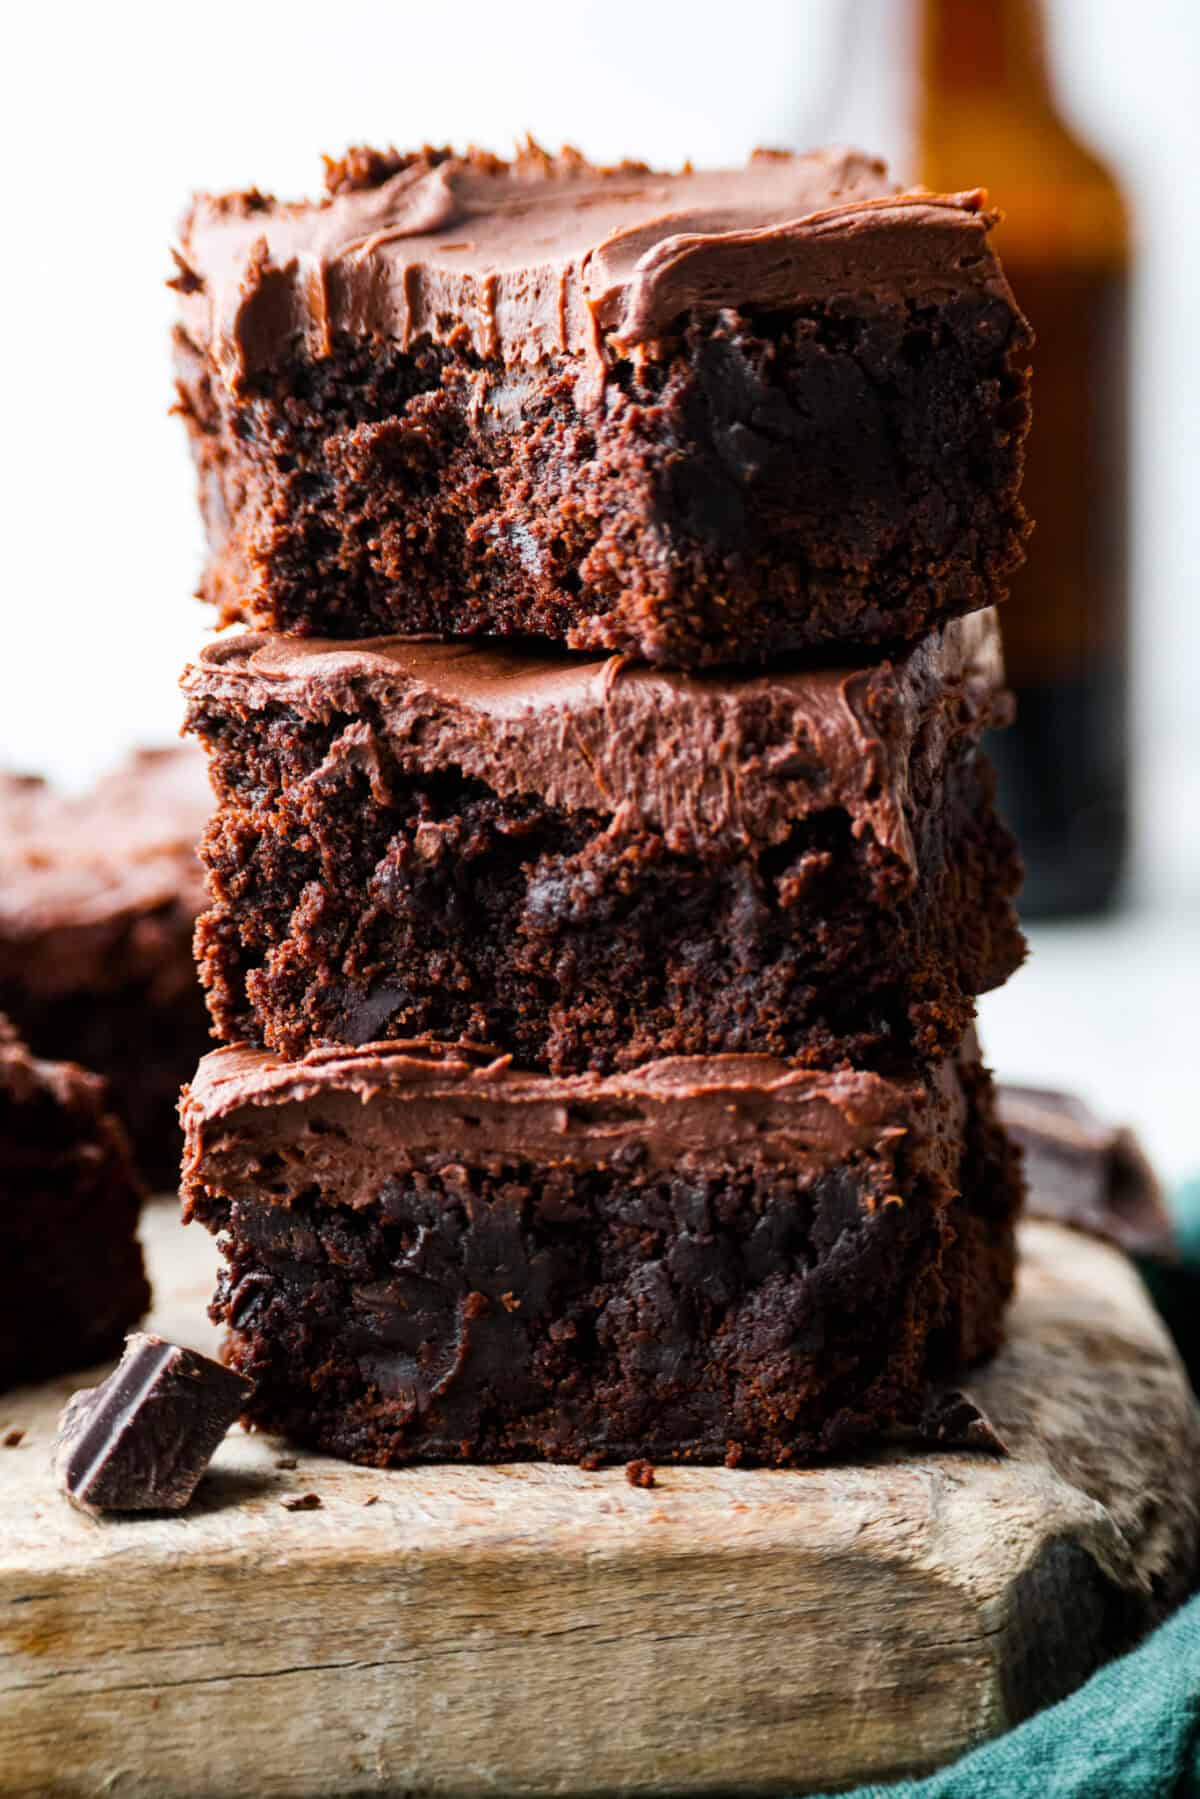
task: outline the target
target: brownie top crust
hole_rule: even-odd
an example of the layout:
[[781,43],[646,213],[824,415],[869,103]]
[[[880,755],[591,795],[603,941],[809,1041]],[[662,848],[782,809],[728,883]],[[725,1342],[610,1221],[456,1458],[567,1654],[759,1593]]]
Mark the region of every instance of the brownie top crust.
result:
[[912,868],[916,861],[906,807],[914,755],[942,759],[952,737],[1006,721],[1008,710],[996,617],[991,610],[951,622],[893,657],[834,667],[786,666],[762,673],[660,671],[618,657],[591,659],[507,644],[386,638],[351,644],[248,633],[210,644],[183,677],[194,729],[205,736],[214,715],[279,707],[320,722],[349,719],[327,754],[327,763],[358,762],[369,781],[387,784],[377,751],[381,740],[400,767],[425,774],[448,768],[478,779],[504,797],[535,794],[550,806],[643,821],[676,848],[715,838],[768,843],[780,841],[805,815],[836,805]]
[[841,295],[887,302],[986,289],[1014,313],[1013,299],[987,240],[994,219],[981,189],[951,195],[898,191],[882,163],[852,150],[826,149],[803,155],[757,150],[743,169],[657,173],[635,162],[600,169],[569,149],[553,157],[530,143],[510,163],[479,151],[423,150],[411,155],[357,151],[328,166],[325,198],[288,204],[257,192],[195,197],[181,224],[176,286],[190,340],[210,353],[230,384],[291,357],[299,340],[313,357],[328,355],[338,334],[389,339],[405,347],[420,337],[520,367],[566,352],[601,362],[665,335],[684,313],[779,308]]
[[[202,1060],[179,1108],[186,1135],[184,1183],[204,1155],[220,1154],[225,1184],[234,1186],[239,1166],[249,1190],[284,1201],[318,1181],[343,1204],[367,1205],[378,1197],[381,1154],[397,1163],[431,1154],[452,1164],[517,1160],[559,1165],[612,1163],[635,1151],[657,1166],[669,1166],[691,1152],[823,1166],[880,1150],[917,1129],[952,1128],[964,1105],[955,1062],[942,1063],[929,1084],[858,1071],[816,1072],[761,1054],[669,1058],[620,1074],[558,1077],[521,1071],[486,1047],[415,1040],[316,1049],[293,1061],[238,1045],[211,1052]],[[269,1173],[260,1159],[278,1151]]]

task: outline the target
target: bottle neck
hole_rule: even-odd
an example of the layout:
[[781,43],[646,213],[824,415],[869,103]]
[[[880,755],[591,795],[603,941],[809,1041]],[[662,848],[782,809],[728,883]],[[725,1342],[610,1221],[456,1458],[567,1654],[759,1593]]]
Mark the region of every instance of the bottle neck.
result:
[[986,96],[991,105],[1001,100],[1027,115],[1034,111],[1053,112],[1054,106],[1046,54],[1043,11],[1040,0],[915,0],[922,91],[931,103],[968,104],[973,95]]

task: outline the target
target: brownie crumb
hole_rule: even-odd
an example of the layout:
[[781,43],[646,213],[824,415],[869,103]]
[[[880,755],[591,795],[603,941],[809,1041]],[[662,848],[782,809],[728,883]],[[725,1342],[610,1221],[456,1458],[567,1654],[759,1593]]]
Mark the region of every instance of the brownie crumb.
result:
[[315,1493],[310,1492],[286,1498],[281,1501],[283,1508],[292,1512],[307,1511],[322,1509],[323,1503],[320,1497]]
[[1009,1456],[1008,1447],[988,1416],[968,1394],[956,1389],[932,1395],[917,1426],[919,1438],[932,1445],[980,1450],[1000,1456]]
[[638,1458],[626,1463],[625,1476],[631,1486],[644,1489],[651,1489],[657,1486],[654,1465],[646,1459]]
[[298,1469],[298,1462],[296,1458],[292,1457],[277,1458],[275,1465],[278,1470],[291,1471]]
[[366,1497],[363,1503],[365,1507],[371,1507],[378,1503],[378,1494],[371,1494]]
[[603,1459],[599,1454],[589,1453],[580,1458],[578,1465],[582,1471],[591,1472],[599,1470],[603,1464]]
[[7,1432],[3,1439],[3,1446],[7,1448],[15,1448],[23,1442],[26,1433],[21,1429],[12,1429]]

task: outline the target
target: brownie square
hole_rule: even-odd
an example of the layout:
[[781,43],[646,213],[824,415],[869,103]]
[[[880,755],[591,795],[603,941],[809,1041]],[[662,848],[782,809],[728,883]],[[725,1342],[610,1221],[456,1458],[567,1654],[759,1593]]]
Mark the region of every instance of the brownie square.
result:
[[192,933],[203,899],[203,878],[195,846],[213,805],[203,758],[191,746],[138,752],[83,796],[66,796],[35,777],[0,775],[0,1002],[37,1054],[77,1061],[107,1077],[114,1107],[125,1122],[146,1180],[153,1188],[176,1186],[180,1145],[176,1111],[180,1088],[209,1042],[207,1020],[192,958]]
[[530,147],[511,163],[481,154],[356,152],[329,166],[325,198],[288,205],[257,192],[196,198],[181,227],[176,342],[180,409],[191,435],[211,553],[201,590],[222,612],[279,632],[350,638],[402,632],[537,634],[585,651],[614,650],[673,666],[752,661],[822,643],[898,641],[1001,598],[1027,528],[1017,496],[1028,417],[1028,330],[992,251],[986,195],[897,192],[881,164],[853,152],[757,153],[745,169],[660,174],[633,163],[606,170]]
[[420,1036],[492,1043],[532,1070],[605,1073],[674,1054],[769,1052],[818,1066],[891,1066],[952,1053],[973,1017],[975,995],[1005,980],[1024,953],[1011,902],[1020,874],[1013,842],[992,809],[992,773],[978,745],[984,729],[1008,716],[993,614],[954,621],[895,658],[757,674],[681,674],[521,647],[387,639],[360,645],[246,635],[212,644],[185,675],[189,726],[206,744],[219,805],[201,845],[213,901],[197,925],[197,956],[218,1036],[297,1056],[315,1044]]
[[109,1110],[103,1081],[76,1065],[35,1060],[6,1018],[0,1017],[0,1387],[7,1387],[88,1365],[118,1351],[125,1333],[146,1311],[150,1300],[136,1228],[143,1195],[122,1127]]
[[211,1315],[229,1328],[225,1359],[257,1384],[249,1419],[330,1452],[375,1465],[441,1459],[668,1460],[795,1463],[861,1443],[921,1416],[931,1378],[952,1374],[997,1347],[1012,1279],[1019,1176],[973,1045],[926,1077],[800,1071],[763,1056],[665,1060],[613,1078],[535,1076],[470,1049],[403,1043],[314,1051],[296,1063],[237,1047],[209,1054],[185,1098],[185,1215],[218,1234],[225,1262]]

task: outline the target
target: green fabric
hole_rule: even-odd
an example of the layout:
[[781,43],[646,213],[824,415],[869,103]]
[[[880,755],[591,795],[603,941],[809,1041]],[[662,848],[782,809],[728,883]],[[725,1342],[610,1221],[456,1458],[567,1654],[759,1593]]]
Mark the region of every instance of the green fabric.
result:
[[[1081,1691],[926,1779],[856,1789],[851,1799],[1004,1799],[1164,1799],[1200,1799],[1200,1598],[1198,1594],[1132,1653],[1100,1670]],[[1200,1389],[1200,1180],[1177,1195],[1175,1212],[1183,1259],[1178,1269],[1145,1268],[1147,1280]]]

